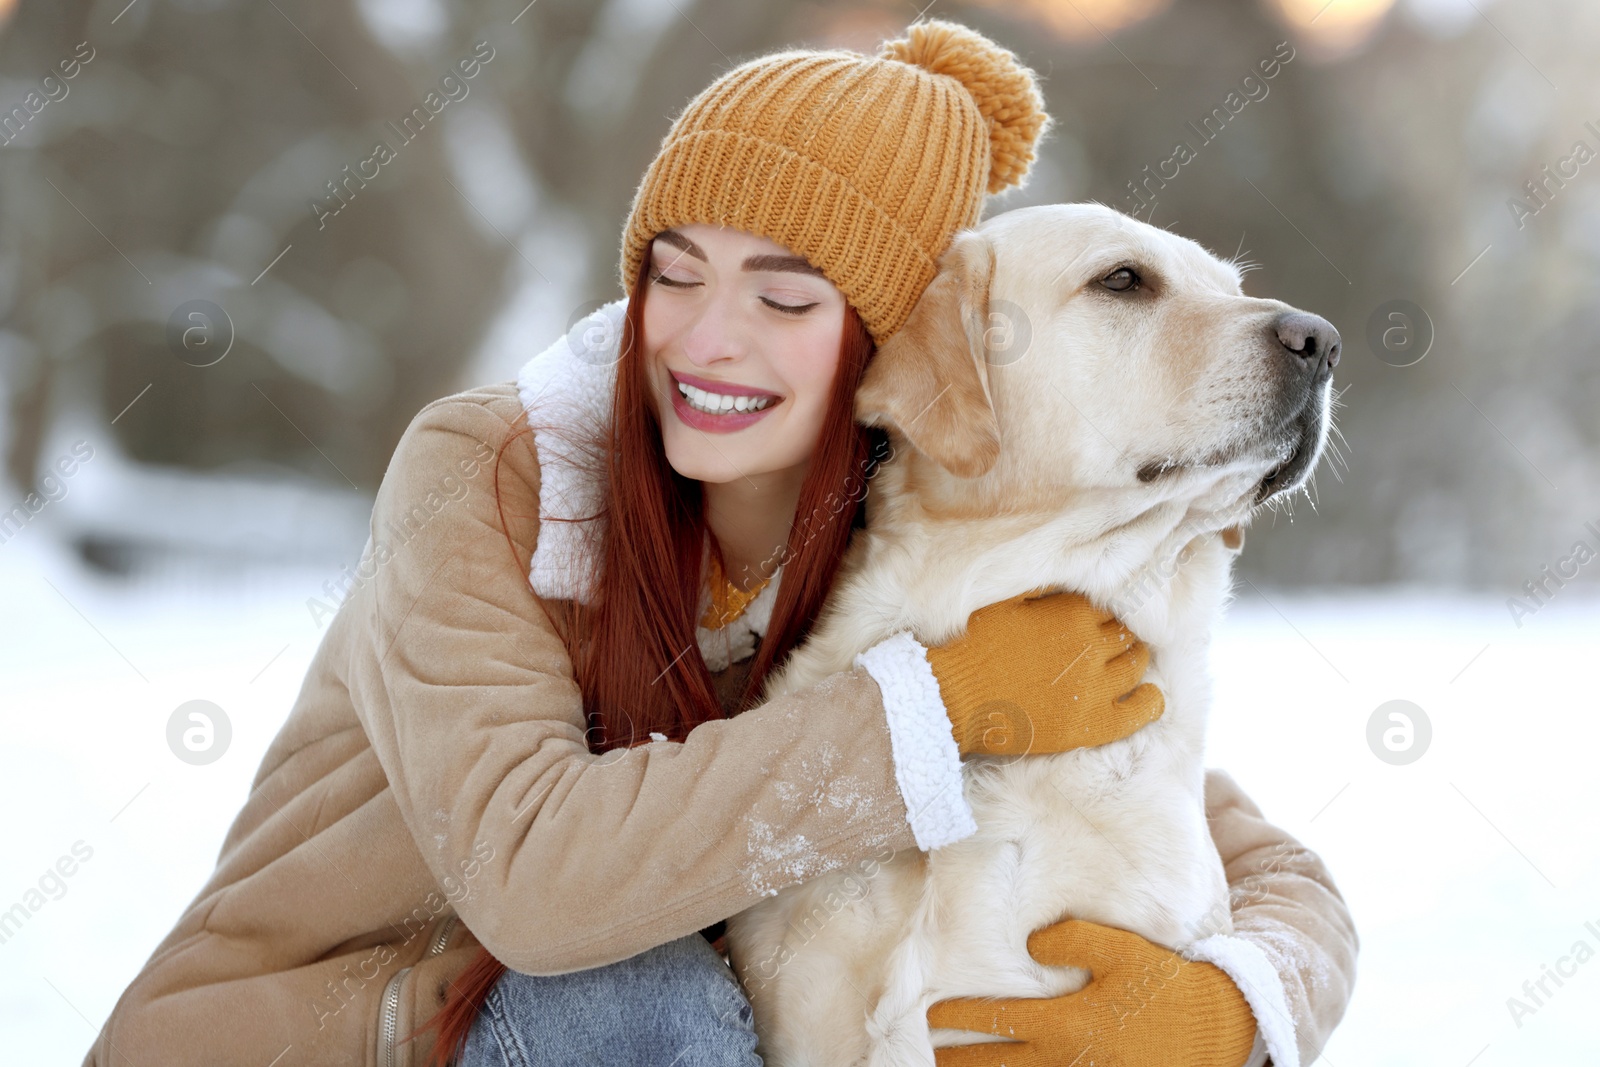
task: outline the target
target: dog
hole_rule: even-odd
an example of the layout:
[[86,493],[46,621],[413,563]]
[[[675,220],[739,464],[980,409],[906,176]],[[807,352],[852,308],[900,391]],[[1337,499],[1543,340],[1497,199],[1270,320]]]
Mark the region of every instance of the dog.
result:
[[903,628],[929,646],[955,637],[976,608],[1037,588],[1077,591],[1113,613],[1152,650],[1147,676],[1166,696],[1163,717],[1115,743],[1057,754],[965,758],[961,779],[979,830],[941,849],[897,851],[865,883],[838,870],[784,890],[728,920],[729,960],[751,999],[761,1052],[768,1067],[933,1067],[933,1048],[1006,1039],[927,1026],[928,1005],[951,996],[1058,997],[1082,987],[1087,970],[1039,965],[1025,949],[1029,932],[1069,917],[1125,928],[1176,951],[1230,928],[1227,884],[1203,814],[1204,737],[1209,701],[1207,641],[1229,594],[1231,564],[1251,517],[1303,487],[1329,441],[1339,334],[1327,321],[1274,300],[1243,295],[1240,269],[1189,240],[1094,203],[1015,209],[956,234],[908,321],[871,359],[855,398],[857,421],[886,428],[895,453],[874,478],[867,519],[841,563],[840,577],[810,635],[765,685],[769,700],[850,668],[856,655]]

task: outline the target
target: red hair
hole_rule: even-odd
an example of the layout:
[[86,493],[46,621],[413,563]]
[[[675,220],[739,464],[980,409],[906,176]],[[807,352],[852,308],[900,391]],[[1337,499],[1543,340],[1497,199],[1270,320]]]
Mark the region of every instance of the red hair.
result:
[[[699,723],[726,717],[695,639],[706,533],[700,482],[677,473],[667,460],[642,345],[644,300],[650,284],[648,255],[642,262],[627,304],[609,435],[604,441],[568,441],[603,466],[608,485],[596,594],[590,604],[575,603],[572,630],[564,635],[584,704],[592,754],[648,742],[653,731],[679,742]],[[853,530],[863,525],[866,482],[888,453],[884,432],[854,423],[854,395],[876,345],[854,309],[847,305],[829,402],[782,556],[783,572],[766,636],[761,640],[734,715],[755,705],[767,674],[806,636],[825,600]],[[434,1049],[425,1067],[445,1067],[459,1055],[482,1003],[507,968],[484,947],[451,986],[444,1007],[404,1040],[437,1029]],[[513,548],[513,562],[525,574],[528,562]],[[499,458],[494,480],[498,500]]]

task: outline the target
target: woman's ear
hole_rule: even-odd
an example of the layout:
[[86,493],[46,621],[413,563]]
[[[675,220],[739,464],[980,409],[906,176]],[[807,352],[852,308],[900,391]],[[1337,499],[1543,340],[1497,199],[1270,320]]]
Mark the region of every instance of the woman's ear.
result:
[[957,477],[972,478],[987,472],[998,458],[1001,445],[999,429],[989,392],[986,344],[990,285],[994,271],[994,249],[988,240],[973,230],[959,232],[938,262],[939,272],[925,290],[903,326],[880,346],[867,365],[855,398],[856,421],[868,426],[887,426],[903,435],[914,448]]

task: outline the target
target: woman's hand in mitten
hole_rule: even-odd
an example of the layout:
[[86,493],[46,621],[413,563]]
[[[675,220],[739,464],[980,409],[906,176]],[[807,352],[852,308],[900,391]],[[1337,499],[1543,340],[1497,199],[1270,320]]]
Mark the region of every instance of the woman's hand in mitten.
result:
[[1082,989],[1058,998],[977,999],[955,998],[936,1002],[928,1008],[928,1025],[1007,1037],[1005,1042],[937,1049],[936,1067],[1084,1067],[1144,1067],[1151,1064],[1181,1064],[1185,1067],[1241,1067],[1255,1045],[1256,1021],[1245,998],[1229,976],[1212,963],[1188,960],[1129,931],[1072,919],[1035,931],[1028,939],[1029,954],[1046,966],[1075,966],[1090,970],[1093,977]]
[[1163,714],[1164,697],[1156,685],[1141,682],[1149,660],[1149,650],[1115,618],[1076,593],[1041,593],[1036,590],[983,607],[970,615],[966,633],[927,652],[961,754],[1004,755],[1059,752],[1121,740]]

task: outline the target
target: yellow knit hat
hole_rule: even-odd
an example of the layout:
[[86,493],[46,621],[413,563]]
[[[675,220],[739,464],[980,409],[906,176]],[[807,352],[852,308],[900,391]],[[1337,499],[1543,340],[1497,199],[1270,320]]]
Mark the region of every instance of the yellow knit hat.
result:
[[778,52],[745,63],[724,74],[691,101],[672,125],[636,192],[622,240],[621,281],[628,293],[656,232],[695,221],[723,225],[763,236],[806,258],[836,284],[879,344],[899,329],[936,271],[935,261],[956,231],[977,224],[985,196],[1024,182],[1038,140],[1050,125],[1035,76],[1014,54],[965,26],[937,19],[910,25],[904,38],[884,43],[874,58],[846,50]]

